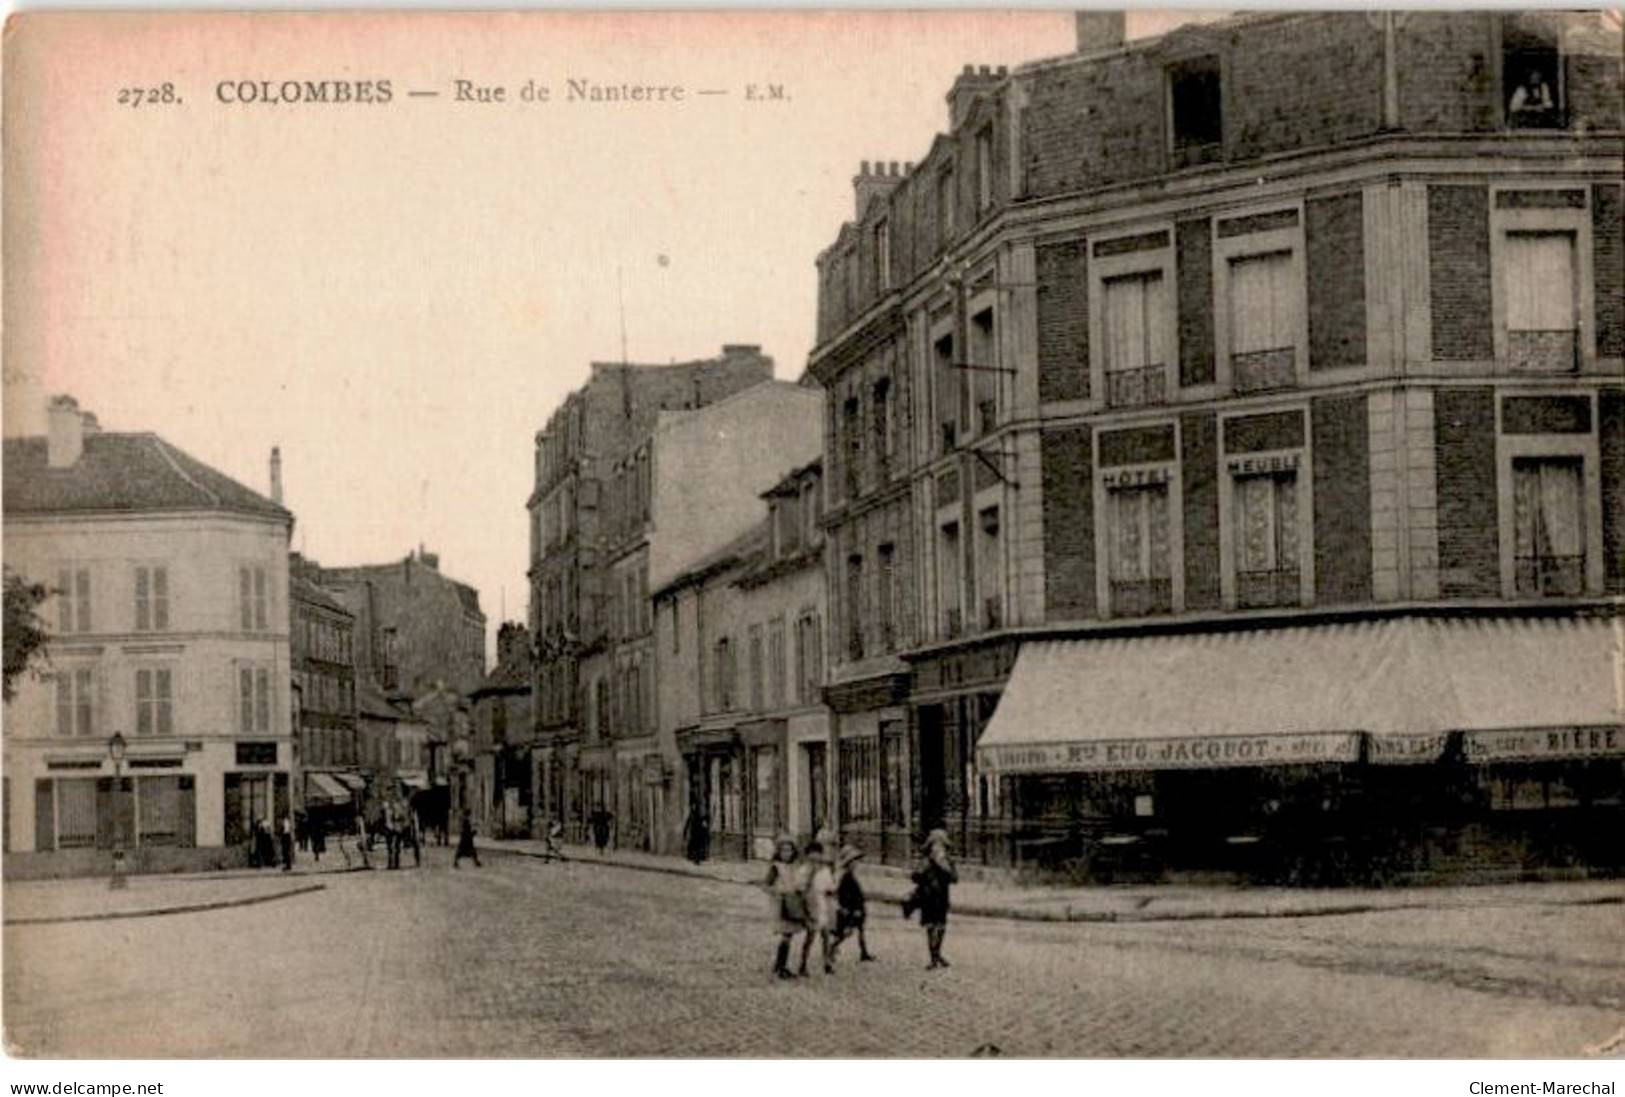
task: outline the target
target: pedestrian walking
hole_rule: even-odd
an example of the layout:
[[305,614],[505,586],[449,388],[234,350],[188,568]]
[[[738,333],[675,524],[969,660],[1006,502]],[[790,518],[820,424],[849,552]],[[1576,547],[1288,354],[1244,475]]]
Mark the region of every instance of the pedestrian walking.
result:
[[695,803],[692,807],[684,827],[684,835],[688,859],[696,865],[706,861],[708,854],[709,836],[708,821],[701,805]]
[[836,905],[836,883],[833,869],[834,849],[837,840],[833,832],[823,831],[808,848],[805,876],[805,899],[807,910],[807,920],[798,973],[806,977],[809,956],[815,937],[820,943],[825,974],[833,973],[832,937],[834,929]]
[[462,813],[458,840],[455,852],[453,865],[454,869],[460,867],[460,861],[465,857],[471,858],[476,867],[481,867],[474,841],[475,832],[470,813],[465,809]]
[[356,849],[363,868],[370,869],[370,859],[369,850],[371,839],[365,817],[358,814],[356,818]]
[[958,879],[950,857],[948,837],[944,829],[933,829],[925,842],[924,859],[913,875],[915,891],[904,903],[903,911],[906,919],[916,908],[919,912],[921,923],[926,932],[930,959],[928,970],[950,967],[942,952],[950,905],[950,888]]
[[301,852],[307,851],[309,842],[309,820],[307,814],[304,810],[296,810],[293,817],[294,821],[294,835],[297,849]]
[[598,855],[603,856],[606,852],[610,841],[613,815],[601,804],[589,817],[589,823]]
[[544,860],[564,860],[562,845],[563,828],[562,822],[556,818],[549,823],[545,839]]
[[774,923],[778,938],[773,971],[774,976],[781,979],[793,979],[796,975],[789,969],[789,958],[795,935],[806,928],[807,912],[796,843],[789,833],[782,832],[776,837],[774,853],[764,885],[771,900]]
[[402,840],[403,816],[399,802],[392,799],[384,804],[383,820],[384,836],[386,847],[388,869],[395,870],[400,868],[400,860]]
[[287,872],[291,871],[293,865],[295,842],[293,821],[290,815],[284,814],[279,822],[282,871]]
[[326,850],[325,823],[320,819],[310,820],[309,827],[309,845],[314,861],[319,864],[322,856]]
[[860,950],[859,961],[875,961],[875,957],[867,948],[865,935],[866,913],[866,896],[856,875],[856,862],[863,857],[863,852],[850,845],[842,846],[836,861],[836,922],[831,951],[832,960],[843,940],[855,932],[857,936]]

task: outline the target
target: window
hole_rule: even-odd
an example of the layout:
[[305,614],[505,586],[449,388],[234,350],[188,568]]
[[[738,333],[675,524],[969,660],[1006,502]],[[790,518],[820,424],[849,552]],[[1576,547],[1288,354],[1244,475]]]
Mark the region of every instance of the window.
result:
[[896,646],[896,630],[894,596],[895,570],[895,545],[888,543],[877,547],[876,610],[875,616],[879,634],[879,647],[882,652],[892,652]]
[[1229,260],[1231,369],[1237,392],[1251,392],[1291,386],[1296,380],[1296,347],[1299,316],[1291,251],[1273,251]]
[[816,544],[819,536],[819,524],[821,517],[821,499],[819,493],[819,485],[817,480],[808,480],[801,488],[801,504],[802,518],[805,525],[804,539],[808,545]]
[[849,660],[859,660],[864,657],[864,620],[863,559],[861,555],[853,554],[847,558],[846,579],[846,602],[847,648]]
[[961,419],[960,408],[963,400],[961,371],[957,369],[954,359],[954,341],[951,333],[937,340],[933,349],[934,356],[935,404],[941,454],[951,452],[957,444]]
[[1566,124],[1563,80],[1564,72],[1557,37],[1551,28],[1540,25],[1540,16],[1508,16],[1502,20],[1502,89],[1508,127],[1516,128],[1563,128]]
[[798,700],[804,704],[814,703],[819,699],[822,680],[822,642],[819,620],[816,614],[806,614],[799,619],[797,625],[797,678]]
[[844,443],[846,495],[849,499],[857,497],[862,491],[862,473],[863,447],[861,402],[856,394],[847,397],[842,406],[841,428]]
[[785,623],[783,618],[776,618],[768,623],[768,702],[775,709],[782,707],[786,700],[786,646]]
[[1578,353],[1578,321],[1575,235],[1565,232],[1511,232],[1505,237],[1503,274],[1506,302],[1507,350],[1512,368],[1536,371],[1564,371],[1576,368]]
[[945,637],[952,640],[963,632],[961,574],[961,544],[959,523],[949,522],[939,528],[937,561],[939,578],[939,596],[942,608],[942,630]]
[[956,208],[955,175],[952,163],[943,166],[939,171],[936,180],[936,203],[938,238],[939,245],[944,247],[953,239],[956,229]]
[[734,658],[729,639],[725,637],[717,641],[714,648],[714,693],[718,711],[725,712],[731,710],[734,706],[735,667]]
[[1002,563],[999,507],[995,505],[983,509],[978,513],[977,557],[976,578],[981,587],[981,627],[987,631],[1003,627]]
[[880,809],[882,776],[880,762],[880,744],[877,738],[843,739],[839,743],[839,757],[840,820],[844,823],[873,821],[880,817]]
[[268,586],[265,568],[256,566],[241,566],[239,570],[239,588],[240,626],[243,631],[265,631],[268,627]]
[[58,631],[63,634],[90,632],[92,625],[89,569],[83,568],[64,568],[59,570],[57,587],[58,605]]
[[881,760],[882,766],[881,803],[882,822],[889,827],[904,827],[908,824],[907,805],[905,799],[909,776],[906,743],[901,721],[883,721],[880,725]]
[[970,375],[961,385],[967,385],[974,391],[975,425],[977,432],[983,434],[989,433],[996,427],[998,420],[997,394],[998,372],[998,355],[995,334],[995,317],[992,307],[976,312],[969,325],[969,361],[965,364]]
[[1149,271],[1107,279],[1102,282],[1104,365],[1107,403],[1114,407],[1159,404],[1167,400],[1167,366],[1172,356],[1166,341],[1167,325],[1162,321],[1167,307],[1161,271]]
[[1166,482],[1112,490],[1107,493],[1108,553],[1110,612],[1119,616],[1137,616],[1170,612],[1172,608],[1169,494]]
[[58,672],[55,677],[56,695],[56,717],[57,735],[63,737],[90,737],[97,733],[95,716],[95,676],[92,668],[80,667]]
[[872,392],[872,419],[873,455],[877,484],[883,484],[890,479],[891,431],[890,379],[882,378],[875,383]]
[[1245,608],[1298,604],[1300,599],[1297,500],[1297,475],[1295,469],[1256,475],[1239,476],[1234,480],[1236,585],[1238,607]]
[[878,291],[885,291],[891,287],[891,246],[889,220],[882,218],[875,223],[872,232],[873,245],[872,250],[874,283]]
[[239,667],[238,679],[240,730],[245,733],[268,733],[271,729],[270,674],[268,669],[261,667]]
[[977,209],[979,215],[992,208],[994,197],[993,127],[989,122],[977,132],[975,142],[977,181]]
[[135,570],[136,631],[166,631],[169,626],[169,609],[167,567],[157,567],[139,566]]
[[748,634],[748,650],[750,685],[750,704],[753,711],[760,712],[765,708],[765,655],[762,629],[760,625],[751,625]]
[[179,776],[141,777],[135,781],[138,804],[140,846],[166,846],[189,845],[190,815],[193,810],[194,797],[189,795],[192,778]]
[[1169,72],[1171,134],[1176,167],[1218,159],[1222,151],[1223,135],[1220,64],[1216,56],[1209,55],[1187,61],[1172,67]]
[[136,728],[137,735],[172,735],[174,730],[173,725],[171,674],[170,669],[141,669],[136,672],[137,717]]
[[98,811],[98,780],[94,778],[73,778],[55,780],[57,849],[88,848],[96,846]]
[[1515,590],[1519,595],[1564,596],[1584,593],[1586,582],[1582,461],[1577,458],[1530,458],[1513,460],[1514,558]]

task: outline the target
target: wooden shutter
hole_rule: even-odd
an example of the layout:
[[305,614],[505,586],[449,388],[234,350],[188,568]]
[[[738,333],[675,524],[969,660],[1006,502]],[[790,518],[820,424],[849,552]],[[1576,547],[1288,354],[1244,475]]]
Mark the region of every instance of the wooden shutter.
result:
[[55,833],[54,782],[50,779],[44,778],[35,780],[35,833],[34,850],[39,851],[50,851],[56,848]]

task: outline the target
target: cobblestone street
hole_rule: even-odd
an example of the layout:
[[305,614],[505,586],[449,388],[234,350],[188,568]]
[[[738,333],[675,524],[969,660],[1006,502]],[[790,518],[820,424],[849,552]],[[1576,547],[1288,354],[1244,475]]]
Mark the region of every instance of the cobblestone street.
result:
[[951,971],[926,973],[922,934],[886,905],[872,911],[875,965],[846,953],[836,974],[781,984],[768,978],[773,943],[762,897],[741,886],[584,863],[546,864],[528,858],[487,856],[484,868],[451,870],[448,850],[432,849],[422,869],[324,876],[325,890],[253,906],[169,917],[8,928],[5,935],[5,1022],[11,1051],[30,1056],[196,1057],[725,1056],[964,1056],[991,1044],[1006,1056],[1465,1057],[1618,1056],[1625,1023],[1625,921],[1617,904],[1437,911],[1411,910],[1335,917],[1122,925],[1027,924],[959,917],[947,937]]

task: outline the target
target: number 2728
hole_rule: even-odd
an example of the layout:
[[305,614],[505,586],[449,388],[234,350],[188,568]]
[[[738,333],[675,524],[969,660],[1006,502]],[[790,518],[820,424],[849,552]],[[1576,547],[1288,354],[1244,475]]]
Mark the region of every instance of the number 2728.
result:
[[144,105],[161,104],[177,104],[181,102],[173,84],[168,82],[148,87],[127,87],[119,89],[117,101],[119,105],[127,105],[134,108]]

